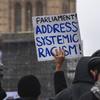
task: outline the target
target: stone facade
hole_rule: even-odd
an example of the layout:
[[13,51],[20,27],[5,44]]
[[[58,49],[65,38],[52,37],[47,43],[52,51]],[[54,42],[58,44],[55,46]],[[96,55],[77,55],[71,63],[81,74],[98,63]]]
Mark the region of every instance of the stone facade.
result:
[[[21,24],[21,29],[17,32],[23,32],[27,31],[26,27],[27,21],[32,20],[26,20],[26,17],[27,13],[30,13],[30,17],[38,15],[45,15],[58,14],[71,12],[75,12],[76,6],[76,0],[0,0],[0,32],[1,32],[0,34],[3,33],[15,32],[17,30],[15,30],[17,26],[15,25],[18,24],[18,25]],[[26,7],[27,3],[33,7],[31,8],[30,8],[27,10],[26,11],[27,5]],[[16,15],[19,17],[16,19]],[[27,30],[30,31],[31,31],[31,29]],[[28,11],[32,11],[31,13]],[[32,22],[28,23],[31,24],[31,23]],[[19,11],[20,13],[17,12]],[[16,22],[16,21],[17,19],[17,23]]]

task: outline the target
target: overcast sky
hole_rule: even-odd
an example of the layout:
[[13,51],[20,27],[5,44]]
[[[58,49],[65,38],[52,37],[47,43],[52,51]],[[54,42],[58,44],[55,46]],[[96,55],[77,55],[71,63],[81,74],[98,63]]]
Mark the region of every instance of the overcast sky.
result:
[[91,55],[92,53],[99,49],[100,49],[100,0],[77,0],[77,9],[79,24],[81,36],[81,38],[83,41],[83,47],[84,55],[87,56]]

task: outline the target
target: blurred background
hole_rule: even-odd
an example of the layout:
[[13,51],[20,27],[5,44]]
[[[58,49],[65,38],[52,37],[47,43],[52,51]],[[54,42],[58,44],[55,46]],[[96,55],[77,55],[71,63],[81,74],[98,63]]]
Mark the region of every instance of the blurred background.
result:
[[[52,15],[66,13],[71,13],[76,12],[76,0],[0,0],[0,80],[2,83],[4,89],[9,92],[10,91],[17,91],[17,83],[19,79],[20,78],[25,75],[29,74],[33,74],[37,76],[39,79],[42,85],[42,91],[41,100],[45,100],[53,96],[54,96],[53,78],[53,74],[55,70],[55,67],[53,61],[42,62],[38,62],[37,59],[36,55],[36,51],[34,43],[34,37],[32,23],[32,16]],[[65,61],[63,68],[64,69],[67,83],[70,84],[72,81],[74,76],[74,72],[79,58],[75,58],[77,59],[73,59]]]

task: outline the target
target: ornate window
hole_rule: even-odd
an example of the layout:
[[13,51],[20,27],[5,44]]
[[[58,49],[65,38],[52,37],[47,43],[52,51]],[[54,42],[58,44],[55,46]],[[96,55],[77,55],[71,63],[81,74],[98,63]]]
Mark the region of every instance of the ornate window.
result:
[[27,31],[31,31],[32,29],[32,4],[29,2],[27,2],[26,5],[26,14],[25,12],[26,20],[26,29]]
[[42,1],[37,1],[36,4],[36,14],[37,16],[42,15],[43,15],[43,5]]
[[20,3],[16,3],[15,6],[15,11],[14,9],[15,13],[15,32],[20,32],[21,30],[21,7]]

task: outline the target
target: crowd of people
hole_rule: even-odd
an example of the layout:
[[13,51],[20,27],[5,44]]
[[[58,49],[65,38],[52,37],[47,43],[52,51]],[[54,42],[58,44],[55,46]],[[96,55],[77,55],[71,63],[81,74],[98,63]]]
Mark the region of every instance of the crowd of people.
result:
[[[71,86],[69,87],[67,87],[67,85],[63,70],[62,69],[62,65],[65,59],[64,52],[62,49],[56,49],[55,52],[55,54],[53,55],[55,59],[54,61],[56,69],[55,74],[54,72],[54,77],[53,82],[54,80],[55,96],[51,99],[56,100],[100,100],[100,50],[98,50],[89,57],[83,57],[80,59],[75,72],[75,76]],[[25,75],[27,76],[23,76],[19,81],[17,86],[18,90],[18,94],[20,97],[15,100],[42,100],[39,97],[41,93],[41,84],[37,78],[36,76],[32,75]],[[6,93],[5,92],[2,88],[1,83],[0,85],[0,100],[2,100],[6,97]]]

